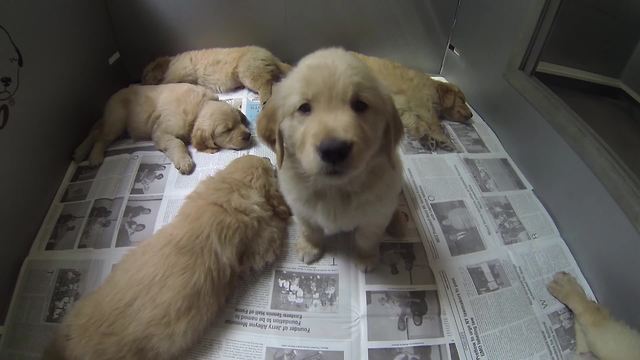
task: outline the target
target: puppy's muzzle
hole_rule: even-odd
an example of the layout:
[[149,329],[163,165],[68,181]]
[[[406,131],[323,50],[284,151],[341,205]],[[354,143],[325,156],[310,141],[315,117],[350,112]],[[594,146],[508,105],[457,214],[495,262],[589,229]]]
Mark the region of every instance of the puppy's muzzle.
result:
[[323,162],[332,165],[338,165],[344,162],[348,157],[351,152],[354,143],[343,140],[332,138],[330,139],[324,140],[318,145],[317,150]]

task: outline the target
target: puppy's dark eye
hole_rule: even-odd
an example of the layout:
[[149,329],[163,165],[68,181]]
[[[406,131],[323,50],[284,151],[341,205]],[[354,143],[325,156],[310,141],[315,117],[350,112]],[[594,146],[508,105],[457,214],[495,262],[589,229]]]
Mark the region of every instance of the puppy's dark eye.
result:
[[368,108],[368,104],[361,100],[357,99],[351,102],[351,107],[355,113],[362,113],[366,111]]
[[297,111],[301,113],[306,115],[310,113],[311,111],[311,106],[309,103],[305,102],[298,107]]

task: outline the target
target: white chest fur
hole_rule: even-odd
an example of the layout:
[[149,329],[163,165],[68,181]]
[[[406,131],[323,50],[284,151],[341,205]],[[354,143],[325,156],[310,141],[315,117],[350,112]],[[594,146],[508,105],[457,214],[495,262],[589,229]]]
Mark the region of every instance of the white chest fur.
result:
[[385,228],[398,205],[398,196],[401,190],[402,176],[400,162],[392,169],[388,163],[382,162],[360,177],[352,183],[318,186],[303,179],[284,165],[279,177],[281,191],[291,208],[295,216],[323,229],[326,236],[341,232],[351,231],[360,226],[379,226]]

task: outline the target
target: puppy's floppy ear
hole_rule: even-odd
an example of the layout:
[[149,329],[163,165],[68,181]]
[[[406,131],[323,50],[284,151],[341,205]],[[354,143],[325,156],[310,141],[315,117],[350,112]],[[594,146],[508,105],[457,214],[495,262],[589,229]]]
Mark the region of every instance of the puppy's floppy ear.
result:
[[280,128],[282,118],[279,106],[279,96],[278,85],[274,83],[272,96],[269,99],[258,116],[257,123],[257,135],[270,149],[276,153],[277,163],[278,168],[281,168],[283,163],[285,154],[283,140]]
[[403,137],[404,129],[401,119],[391,97],[387,97],[388,110],[387,121],[384,132],[384,136],[382,144],[382,151],[387,155],[392,166],[393,167],[397,147]]
[[214,142],[213,137],[215,129],[213,122],[203,118],[201,113],[196,119],[191,135],[191,144],[199,151],[204,151],[209,149],[214,150],[218,150],[218,146]]
[[444,109],[454,107],[456,98],[458,92],[460,92],[456,86],[451,84],[438,81],[436,85],[436,90],[438,94],[440,106]]
[[279,112],[275,103],[276,93],[274,92],[271,97],[263,107],[257,118],[257,134],[259,138],[263,142],[273,151],[275,151],[276,143],[276,135],[280,120]]

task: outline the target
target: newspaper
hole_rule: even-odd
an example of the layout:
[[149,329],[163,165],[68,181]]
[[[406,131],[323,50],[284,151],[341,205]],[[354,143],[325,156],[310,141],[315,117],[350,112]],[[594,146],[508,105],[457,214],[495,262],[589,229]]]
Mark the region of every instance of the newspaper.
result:
[[[275,264],[239,284],[224,310],[198,345],[185,354],[185,359],[436,359],[441,360],[505,358],[562,359],[576,347],[571,313],[546,292],[545,285],[555,271],[564,270],[574,274],[587,286],[549,215],[489,127],[475,113],[470,125],[445,122],[444,127],[456,149],[456,153],[432,152],[419,141],[404,139],[401,148],[405,172],[405,185],[399,208],[407,230],[402,238],[387,237],[380,245],[380,265],[370,273],[359,272],[352,261],[353,251],[349,234],[333,237],[323,259],[309,266],[298,260],[294,245],[300,229],[293,220],[289,228],[286,250]],[[200,181],[224,168],[231,160],[250,153],[275,159],[271,150],[256,142],[250,149],[239,151],[224,150],[212,155],[191,150],[196,166],[193,175],[180,175],[168,159],[149,142],[120,141],[109,147],[104,163],[98,168],[72,164],[38,233],[29,256],[23,264],[4,333],[0,340],[0,358],[37,359],[72,303],[99,286],[124,255],[173,219],[188,195]],[[258,96],[245,89],[219,97],[245,113],[255,135],[255,121],[261,107]]]

